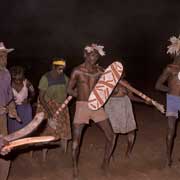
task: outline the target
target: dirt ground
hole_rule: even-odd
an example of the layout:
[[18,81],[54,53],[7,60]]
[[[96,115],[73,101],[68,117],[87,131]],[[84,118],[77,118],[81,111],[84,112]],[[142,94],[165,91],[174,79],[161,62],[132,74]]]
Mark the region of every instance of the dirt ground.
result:
[[[102,133],[94,124],[85,131],[84,138],[82,145],[79,164],[80,168],[80,180],[152,180],[178,180],[180,176],[180,163],[179,159],[180,155],[180,135],[177,131],[177,135],[173,153],[174,159],[172,168],[165,168],[165,145],[166,123],[165,116],[153,107],[149,107],[142,104],[135,104],[135,111],[138,127],[137,136],[131,159],[126,159],[124,155],[127,146],[126,139],[126,135],[120,135],[118,138],[114,154],[114,160],[111,164],[110,173],[108,177],[103,176],[101,172],[100,167],[103,157],[104,151],[104,144],[105,140]],[[50,149],[48,156],[48,160],[45,162],[42,161],[42,154],[40,150],[34,152],[34,157],[31,159],[29,152],[19,154],[13,162],[10,172],[9,180],[60,180],[69,180],[73,179],[72,176],[71,144],[70,141],[68,151],[65,155],[59,148]]]

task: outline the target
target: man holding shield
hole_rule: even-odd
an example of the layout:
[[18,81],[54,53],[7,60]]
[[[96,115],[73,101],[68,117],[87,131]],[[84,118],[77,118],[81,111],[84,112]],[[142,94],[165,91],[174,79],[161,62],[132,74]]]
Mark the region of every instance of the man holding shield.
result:
[[100,128],[103,132],[106,138],[106,147],[105,151],[104,158],[102,165],[103,170],[107,170],[114,146],[115,140],[115,136],[109,123],[108,118],[103,108],[95,111],[88,109],[88,99],[91,92],[98,80],[100,76],[103,72],[103,70],[100,66],[96,65],[97,61],[100,56],[104,56],[106,54],[103,50],[104,47],[96,44],[92,44],[85,47],[84,52],[84,62],[74,69],[71,76],[68,87],[68,93],[73,96],[77,98],[76,105],[76,110],[73,125],[73,144],[72,146],[73,156],[74,178],[77,178],[78,174],[78,161],[80,149],[80,143],[83,129],[87,123],[88,125],[90,119],[94,121]]

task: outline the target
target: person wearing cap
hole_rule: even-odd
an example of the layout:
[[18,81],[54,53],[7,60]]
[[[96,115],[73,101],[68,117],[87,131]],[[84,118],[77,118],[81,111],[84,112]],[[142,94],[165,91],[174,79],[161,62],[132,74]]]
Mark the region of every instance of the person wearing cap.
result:
[[[9,72],[6,67],[7,65],[7,57],[8,53],[9,53],[15,49],[8,49],[5,47],[3,42],[0,42],[0,88],[0,133],[0,150],[7,142],[6,143],[3,139],[3,136],[7,135],[8,131],[7,130],[7,115],[9,116],[17,119],[20,120],[18,116],[17,115],[15,108],[15,105],[13,101],[12,91],[11,84],[11,77]],[[10,160],[9,160],[5,157],[0,156],[0,180],[7,180],[9,172],[10,162]]]
[[[69,115],[68,107],[65,108],[56,118],[53,116],[56,111],[61,105],[65,100],[67,96],[67,90],[68,78],[64,72],[65,66],[66,68],[66,63],[64,59],[57,59],[57,58],[52,61],[52,69],[41,77],[38,88],[39,88],[39,100],[37,108],[37,112],[39,112],[43,110],[45,113],[45,117],[47,120],[46,126],[42,134],[45,135],[51,135],[56,136],[58,140],[59,138],[61,141],[61,146],[66,150],[67,143],[71,138],[70,118]],[[46,159],[47,149],[43,149],[43,160],[45,161]]]
[[95,111],[88,109],[88,99],[91,92],[103,72],[103,68],[96,64],[100,56],[105,56],[104,47],[96,44],[92,44],[84,47],[84,62],[75,68],[71,74],[71,77],[69,81],[68,89],[68,93],[76,98],[76,109],[73,124],[73,143],[72,147],[73,165],[73,174],[74,178],[77,178],[79,174],[78,171],[78,162],[80,150],[80,145],[82,134],[83,128],[84,130],[85,125],[89,124],[90,119],[93,120],[96,125],[102,130],[104,135],[106,139],[106,145],[103,162],[102,163],[102,168],[106,174],[108,169],[109,163],[111,157],[115,142],[115,135],[109,122],[108,117],[103,108],[101,108]]
[[168,64],[159,77],[156,83],[155,88],[158,90],[166,93],[166,109],[167,125],[166,146],[166,156],[167,160],[166,161],[166,165],[170,167],[172,164],[172,153],[176,132],[177,120],[179,116],[180,106],[180,36],[178,37],[173,36],[170,39],[171,44],[168,47],[167,53],[171,55],[173,58],[173,62],[170,64]]

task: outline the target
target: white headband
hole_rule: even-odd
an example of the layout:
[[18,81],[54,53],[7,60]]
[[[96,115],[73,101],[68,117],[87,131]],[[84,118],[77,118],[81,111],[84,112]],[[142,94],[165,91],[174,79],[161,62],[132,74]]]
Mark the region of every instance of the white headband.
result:
[[86,46],[84,49],[89,53],[93,52],[94,50],[98,51],[98,52],[101,56],[105,56],[105,51],[103,50],[104,46],[102,46],[95,44],[90,45],[92,46]]

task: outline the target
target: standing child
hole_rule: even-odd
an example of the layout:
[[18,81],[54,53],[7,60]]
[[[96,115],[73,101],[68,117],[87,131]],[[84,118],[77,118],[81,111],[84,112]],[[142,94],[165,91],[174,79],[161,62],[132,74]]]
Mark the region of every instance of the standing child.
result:
[[14,98],[16,105],[17,112],[21,119],[21,122],[18,122],[13,119],[9,118],[8,121],[8,129],[9,133],[11,133],[20,129],[27,125],[32,119],[32,108],[30,102],[34,96],[35,94],[35,92],[32,84],[25,78],[24,71],[23,67],[19,66],[15,66],[10,69],[10,71],[12,79],[12,89]]

